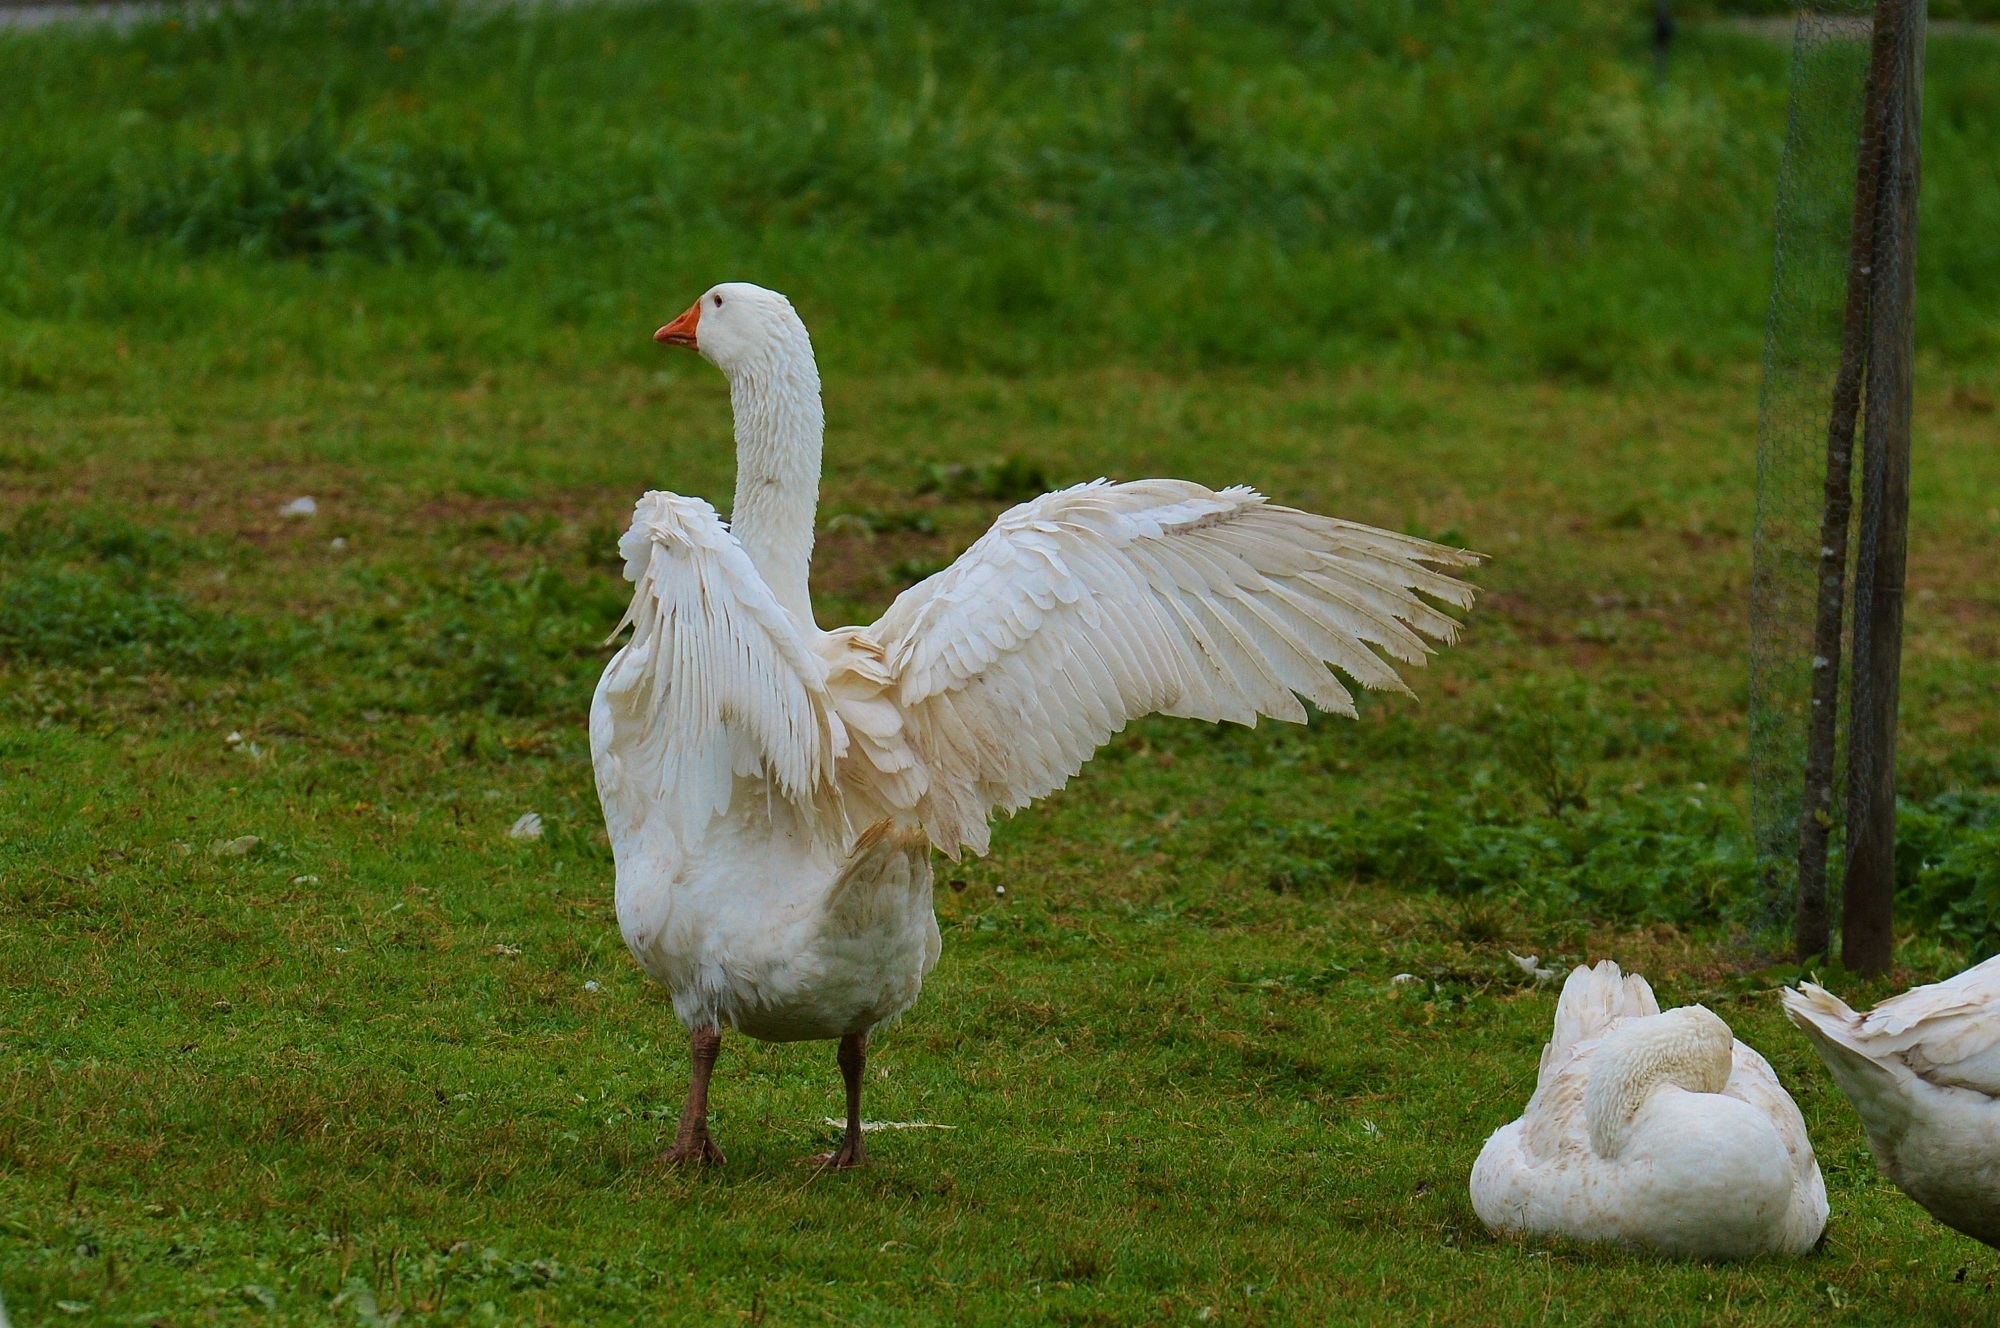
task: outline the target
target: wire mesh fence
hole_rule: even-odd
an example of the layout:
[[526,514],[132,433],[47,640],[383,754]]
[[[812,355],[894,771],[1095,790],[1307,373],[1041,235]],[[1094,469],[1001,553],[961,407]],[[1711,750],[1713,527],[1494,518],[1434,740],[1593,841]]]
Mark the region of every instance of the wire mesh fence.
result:
[[1752,571],[1750,757],[1752,823],[1772,923],[1790,918],[1795,897],[1804,772],[1813,686],[1812,664],[1831,402],[1839,371],[1858,145],[1868,64],[1871,3],[1834,3],[1801,10],[1797,23],[1789,113],[1777,194],[1775,262],[1764,357],[1757,460],[1757,492]]
[[[1880,6],[1834,0],[1802,8],[1797,19],[1789,116],[1776,208],[1776,263],[1767,327],[1758,449],[1756,527],[1753,548],[1750,737],[1753,830],[1773,923],[1791,914],[1802,954],[1825,949],[1830,909],[1829,856],[1837,843],[1843,767],[1854,776],[1859,809],[1890,785],[1877,775],[1893,766],[1894,667],[1885,662],[1900,645],[1901,527],[1894,515],[1907,503],[1909,276],[1914,257],[1915,72],[1921,51],[1922,16],[1910,0],[1882,0]],[[1841,744],[1842,661],[1852,659],[1861,715],[1853,741]],[[1861,475],[1861,534],[1851,542],[1856,465]]]

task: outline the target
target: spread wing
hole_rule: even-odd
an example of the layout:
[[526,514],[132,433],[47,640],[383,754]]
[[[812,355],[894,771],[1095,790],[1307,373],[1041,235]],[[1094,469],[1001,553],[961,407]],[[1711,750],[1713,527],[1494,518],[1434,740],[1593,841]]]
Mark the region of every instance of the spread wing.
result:
[[1407,691],[1389,659],[1419,665],[1431,649],[1425,637],[1449,643],[1458,624],[1422,597],[1464,608],[1476,588],[1432,569],[1472,565],[1479,556],[1433,543],[1274,505],[1247,487],[1214,491],[1186,481],[1152,480],[1115,484],[1101,480],[1042,496],[1010,510],[950,568],[906,591],[864,636],[879,659],[926,784],[914,810],[940,849],[985,851],[991,810],[1014,810],[1061,786],[1110,735],[1148,713],[1251,724],[1260,714],[1303,722],[1302,696],[1325,710],[1354,715],[1352,695],[1328,667],[1329,663],[1365,687]]
[[837,824],[840,812],[833,776],[847,739],[828,699],[823,665],[708,502],[652,491],[638,501],[632,524],[619,543],[634,596],[619,630],[631,626],[633,636],[608,663],[590,711],[595,771],[614,843],[640,834],[658,847],[687,844],[729,805],[739,780],[759,782],[774,811],[787,806],[815,832]]

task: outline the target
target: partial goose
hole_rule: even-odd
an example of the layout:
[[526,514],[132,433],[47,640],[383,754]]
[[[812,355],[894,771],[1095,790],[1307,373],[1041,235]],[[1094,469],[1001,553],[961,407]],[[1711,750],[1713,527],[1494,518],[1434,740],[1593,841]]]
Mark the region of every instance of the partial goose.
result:
[[1260,714],[1303,722],[1301,699],[1352,717],[1354,701],[1328,664],[1368,687],[1407,691],[1391,661],[1419,664],[1457,625],[1423,597],[1465,608],[1475,589],[1437,571],[1478,561],[1461,550],[1274,505],[1246,487],[1216,491],[1178,479],[1085,483],[1014,507],[948,569],[904,592],[874,626],[820,631],[807,594],[824,420],[809,334],[783,295],[732,282],[709,290],[656,339],[695,348],[729,379],[739,475],[729,524],[701,499],[648,492],[619,544],[633,591],[630,640],[607,665],[590,710],[594,768],[615,859],[617,912],[625,942],[643,969],[667,987],[691,1036],[693,1079],[669,1161],[720,1163],[705,1115],[709,1080],[725,1027],[765,1040],[838,1039],[848,1108],[846,1133],[829,1166],[863,1162],[860,1099],[868,1031],[911,1005],[938,954],[929,851],[984,853],[993,811],[1014,811],[1064,784],[1111,734],[1148,713],[1253,724]]
[[1648,983],[1609,961],[1572,970],[1559,1001],[1553,1036],[1543,1054],[1537,1087],[1522,1117],[1494,1132],[1477,1158],[1470,1191],[1477,1215],[1495,1233],[1537,1234],[1622,1244],[1685,1257],[1742,1258],[1764,1253],[1803,1254],[1815,1244],[1829,1214],[1824,1185],[1799,1111],[1763,1058],[1733,1037],[1725,1022],[1701,1005],[1661,1013]]
[[1941,1223],[2000,1249],[2000,955],[1942,982],[1918,987],[1858,1015],[1835,995],[1809,982],[1782,994],[1787,1015],[1806,1033],[1827,1068],[1860,1116],[1872,1151],[1885,1175]]

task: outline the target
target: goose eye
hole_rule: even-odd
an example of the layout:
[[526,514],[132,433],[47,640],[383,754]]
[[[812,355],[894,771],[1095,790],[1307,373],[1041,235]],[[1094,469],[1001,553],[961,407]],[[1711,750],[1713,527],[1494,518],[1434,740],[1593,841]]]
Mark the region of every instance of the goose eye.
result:
[[723,298],[718,294],[713,297],[713,307],[720,308],[723,304]]

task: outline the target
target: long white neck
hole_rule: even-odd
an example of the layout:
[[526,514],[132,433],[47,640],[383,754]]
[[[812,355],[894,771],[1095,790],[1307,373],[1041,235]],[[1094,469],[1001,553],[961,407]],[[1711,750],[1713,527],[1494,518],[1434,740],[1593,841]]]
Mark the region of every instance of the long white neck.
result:
[[1599,1046],[1585,1090],[1583,1112],[1592,1147],[1602,1159],[1617,1159],[1628,1139],[1638,1111],[1657,1088],[1668,1083],[1693,1093],[1720,1093],[1725,1089],[1732,1074],[1734,1038],[1726,1023],[1703,1006],[1680,1007],[1661,1014],[1634,1019],[1607,1035]]
[[822,454],[824,421],[819,380],[809,340],[801,327],[796,337],[784,337],[752,362],[738,366],[729,374],[738,464],[737,484],[730,525],[741,544],[781,605],[805,627],[814,627],[808,584]]

